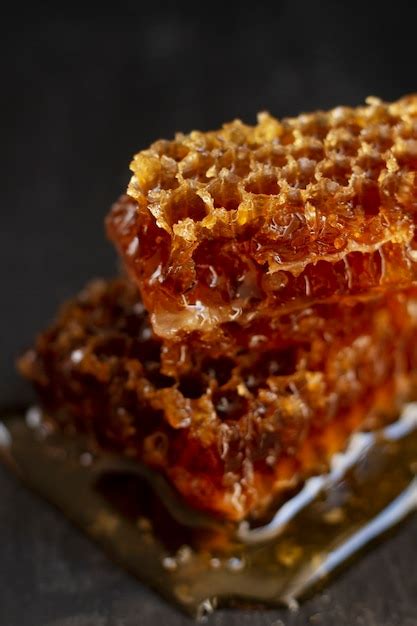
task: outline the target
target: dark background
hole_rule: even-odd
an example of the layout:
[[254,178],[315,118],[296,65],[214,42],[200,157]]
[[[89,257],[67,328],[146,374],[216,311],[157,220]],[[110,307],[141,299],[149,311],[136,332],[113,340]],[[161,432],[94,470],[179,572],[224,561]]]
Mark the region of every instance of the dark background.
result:
[[[278,116],[343,104],[359,104],[370,93],[389,100],[417,90],[416,8],[410,3],[278,2],[252,2],[238,8],[229,3],[199,2],[189,6],[136,1],[107,8],[71,5],[62,10],[41,2],[30,8],[20,5],[4,10],[0,43],[1,96],[1,166],[0,245],[1,256],[0,407],[26,403],[31,397],[29,388],[14,373],[13,359],[53,315],[57,305],[92,277],[116,272],[116,255],[104,238],[103,218],[111,202],[127,187],[130,156],[158,137],[171,137],[176,130],[209,129],[237,116],[253,124],[257,111],[266,109]],[[0,626],[123,626],[184,623],[181,617],[115,567],[53,511],[0,472]],[[331,586],[328,595],[308,602],[297,617],[286,613],[220,614],[209,623],[268,625],[281,618],[284,624],[411,626],[417,625],[416,520]]]

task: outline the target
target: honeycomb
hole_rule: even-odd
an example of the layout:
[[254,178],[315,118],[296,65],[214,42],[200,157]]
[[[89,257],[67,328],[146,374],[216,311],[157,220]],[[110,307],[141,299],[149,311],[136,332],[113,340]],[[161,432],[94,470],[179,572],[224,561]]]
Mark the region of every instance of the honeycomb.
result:
[[118,248],[131,277],[138,284],[155,333],[166,340],[181,340],[189,333],[197,333],[207,344],[216,342],[219,336],[230,336],[230,325],[251,337],[253,324],[270,326],[272,319],[320,302],[330,302],[342,297],[353,298],[414,282],[417,274],[416,214],[417,210],[417,96],[412,95],[389,105],[373,97],[358,108],[338,107],[330,111],[302,115],[280,121],[266,113],[259,114],[257,125],[249,126],[237,120],[216,131],[178,134],[173,141],[160,140],[134,157],[131,166],[133,173],[127,193],[113,208],[107,220],[108,233]]
[[[349,435],[359,428],[376,428],[395,417],[405,401],[416,398],[417,358],[417,287],[376,294],[369,302],[323,302],[286,315],[279,328],[280,342],[267,343],[260,349],[242,342],[238,351],[214,354],[195,345],[192,335],[169,350],[177,350],[175,365],[168,376],[163,365],[167,344],[154,334],[135,285],[125,277],[109,281],[94,281],[63,307],[53,324],[38,337],[35,346],[19,360],[20,372],[34,383],[49,421],[69,434],[84,432],[93,446],[116,451],[161,471],[189,505],[229,520],[257,517],[297,488],[310,474],[325,471],[331,454],[344,448]],[[250,340],[257,344],[256,334]]]

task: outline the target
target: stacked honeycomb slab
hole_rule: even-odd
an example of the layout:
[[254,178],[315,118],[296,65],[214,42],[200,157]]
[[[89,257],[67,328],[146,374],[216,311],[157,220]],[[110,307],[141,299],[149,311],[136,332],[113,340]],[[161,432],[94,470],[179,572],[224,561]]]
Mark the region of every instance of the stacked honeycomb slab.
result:
[[108,232],[118,248],[133,279],[138,283],[155,332],[164,339],[177,339],[194,330],[208,341],[218,341],[219,332],[229,334],[231,321],[250,333],[258,320],[267,325],[283,313],[318,302],[366,294],[415,280],[417,256],[414,235],[417,200],[417,97],[409,97],[390,105],[371,98],[367,106],[355,108],[339,107],[327,113],[320,112],[280,121],[262,113],[254,128],[235,121],[214,132],[179,135],[172,141],[159,141],[134,157],[131,167],[134,173],[128,189],[129,195],[116,204],[107,220]]
[[70,432],[74,428],[90,434],[102,446],[125,454],[163,471],[190,505],[233,519],[261,512],[277,497],[298,486],[305,477],[325,470],[331,454],[343,448],[350,434],[360,427],[375,428],[395,417],[403,402],[411,397],[416,383],[417,352],[415,341],[417,326],[417,289],[378,297],[365,307],[361,302],[343,311],[340,317],[328,317],[333,312],[325,308],[308,311],[289,323],[305,326],[303,335],[310,334],[309,341],[295,339],[281,350],[251,350],[215,359],[188,345],[185,362],[171,378],[161,372],[162,342],[151,332],[148,316],[138,300],[136,288],[124,278],[110,282],[99,281],[89,285],[76,299],[65,306],[54,324],[38,338],[35,349],[27,353],[20,362],[21,371],[33,380],[45,410]]

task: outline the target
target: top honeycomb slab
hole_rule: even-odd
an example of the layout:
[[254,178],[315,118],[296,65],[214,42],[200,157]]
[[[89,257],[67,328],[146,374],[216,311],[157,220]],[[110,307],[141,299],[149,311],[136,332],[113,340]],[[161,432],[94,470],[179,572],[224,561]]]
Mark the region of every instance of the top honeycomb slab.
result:
[[316,302],[343,298],[350,299],[413,282],[417,276],[417,239],[415,233],[417,209],[417,94],[388,105],[375,98],[368,98],[366,105],[355,108],[338,107],[328,112],[317,112],[279,121],[265,112],[260,114],[256,126],[249,126],[236,119],[218,131],[177,134],[173,141],[160,140],[134,157],[128,193],[115,204],[107,220],[108,233],[119,250],[131,276],[139,286],[156,335],[173,340],[195,331],[212,341],[222,326],[233,323],[243,329]]

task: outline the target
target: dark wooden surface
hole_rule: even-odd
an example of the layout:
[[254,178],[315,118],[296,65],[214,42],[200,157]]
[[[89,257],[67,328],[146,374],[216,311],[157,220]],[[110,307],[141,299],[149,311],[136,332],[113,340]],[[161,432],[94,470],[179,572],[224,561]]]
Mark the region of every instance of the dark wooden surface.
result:
[[[262,2],[228,16],[224,6],[211,3],[193,10],[182,9],[174,2],[168,10],[156,1],[144,9],[137,0],[97,14],[88,8],[59,10],[42,2],[28,10],[16,5],[3,15],[0,59],[2,76],[0,168],[2,173],[0,216],[0,244],[1,256],[0,407],[31,402],[31,392],[14,372],[13,359],[52,315],[59,302],[80,288],[89,277],[115,273],[116,257],[104,238],[102,224],[106,209],[128,182],[128,161],[133,152],[160,136],[170,136],[175,130],[206,129],[237,116],[253,122],[257,110],[268,109],[279,116],[341,103],[356,104],[372,93],[391,100],[406,92],[417,91],[415,41],[416,10],[398,1],[389,12],[371,5],[330,2],[275,2],[274,13]],[[146,626],[187,624],[186,619],[117,567],[55,511],[0,469],[0,626]],[[209,622],[218,626],[234,625],[417,626],[417,520],[413,520],[342,575],[321,595],[307,601],[296,615],[283,611],[234,612],[220,611]]]

